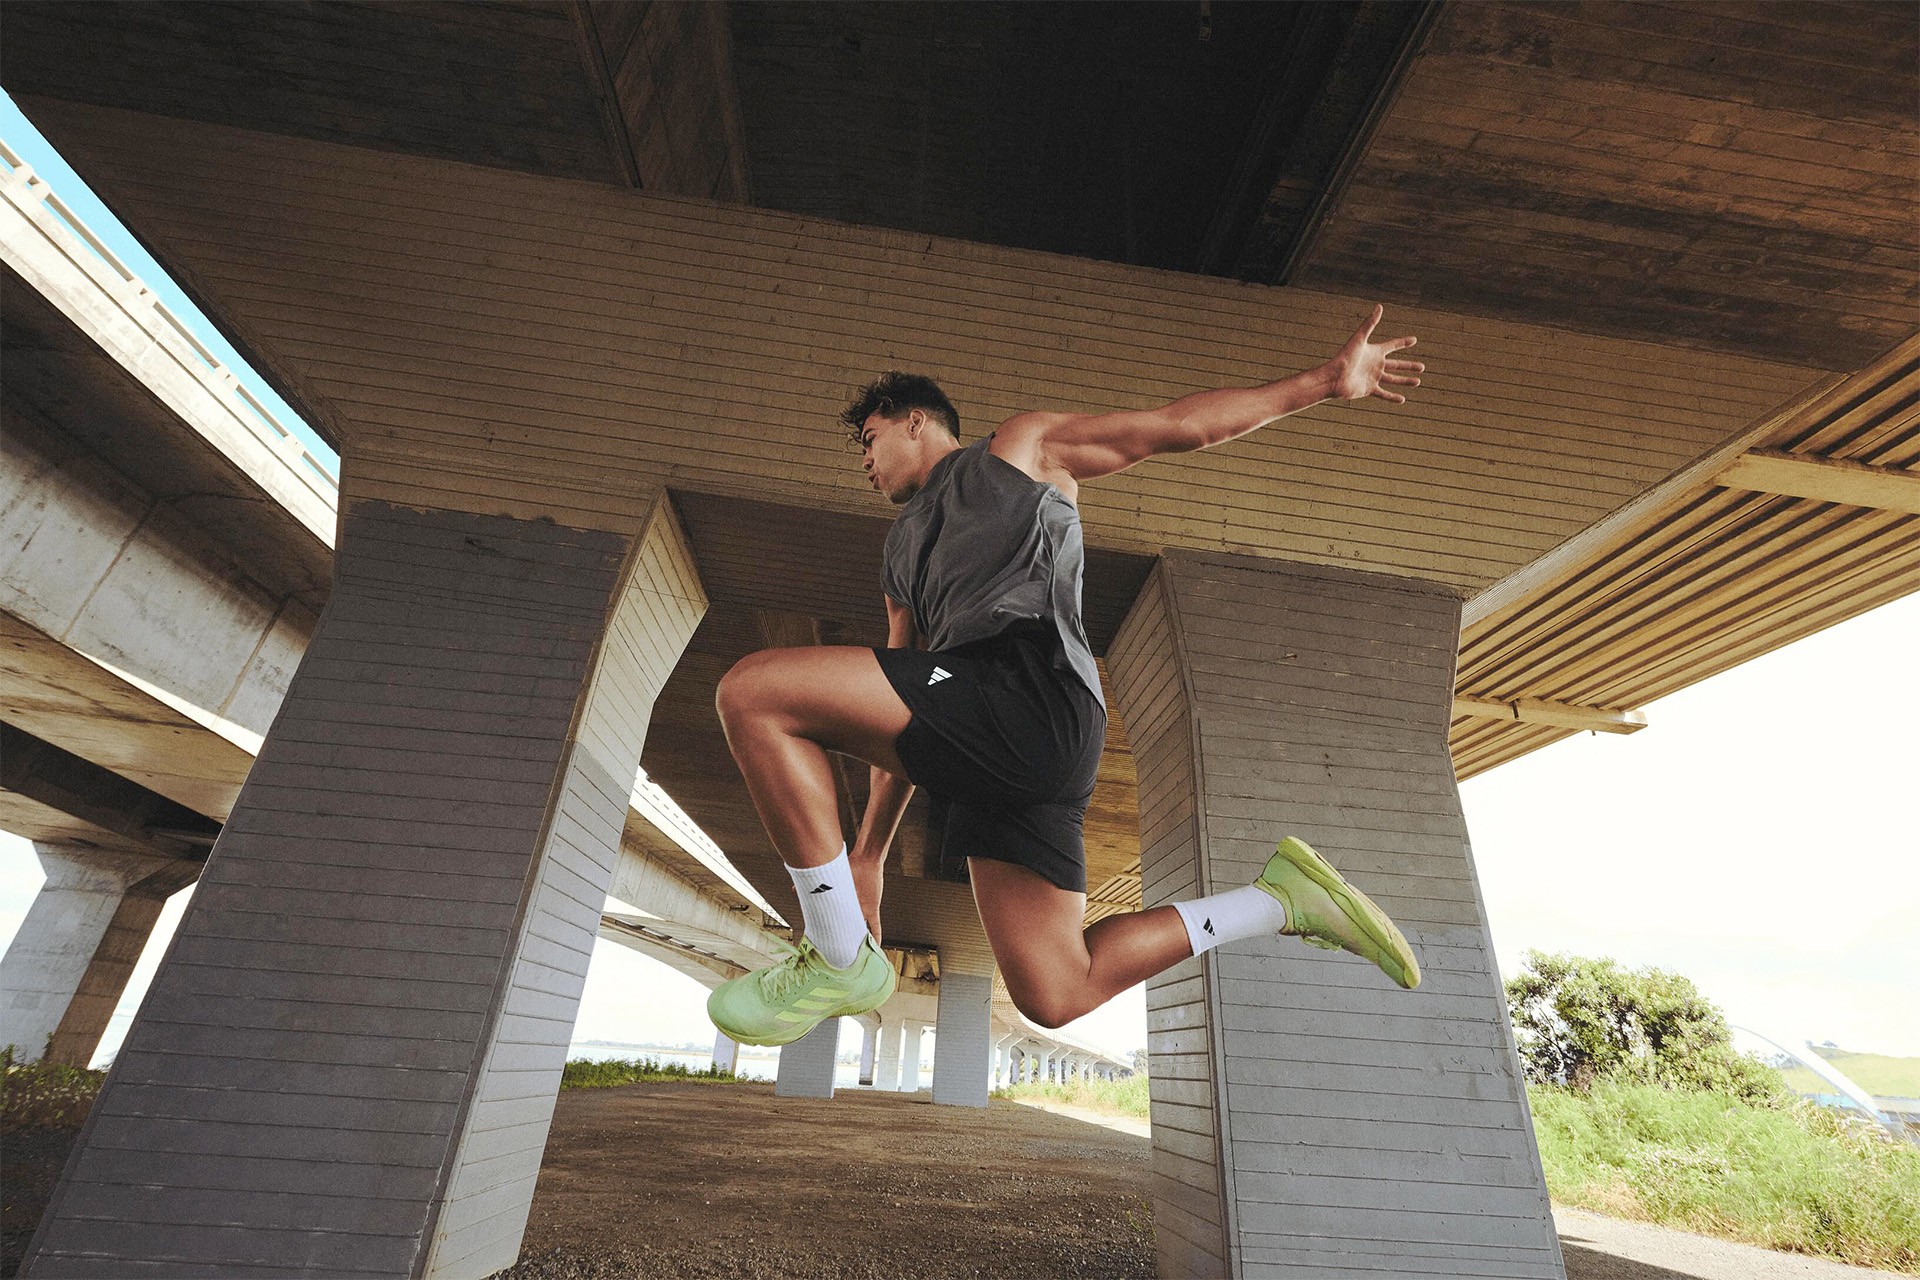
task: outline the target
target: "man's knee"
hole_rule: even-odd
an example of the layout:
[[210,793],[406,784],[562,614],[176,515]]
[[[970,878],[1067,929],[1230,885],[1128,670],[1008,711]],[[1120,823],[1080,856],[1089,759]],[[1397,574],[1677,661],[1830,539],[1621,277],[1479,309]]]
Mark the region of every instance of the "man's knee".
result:
[[724,725],[738,724],[742,719],[765,707],[770,684],[768,677],[768,651],[762,650],[747,655],[736,662],[717,684],[715,700],[716,710]]
[[1080,1007],[1073,994],[1049,990],[1018,988],[1009,983],[1009,994],[1017,1008],[1027,1020],[1044,1029],[1058,1029],[1087,1011]]

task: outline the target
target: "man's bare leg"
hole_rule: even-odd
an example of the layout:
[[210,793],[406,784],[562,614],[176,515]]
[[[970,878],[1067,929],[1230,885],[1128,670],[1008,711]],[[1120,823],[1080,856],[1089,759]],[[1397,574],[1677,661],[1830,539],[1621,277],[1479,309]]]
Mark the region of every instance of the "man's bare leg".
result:
[[1014,1003],[1027,1018],[1044,1027],[1058,1027],[1106,1003],[1111,998],[1193,954],[1186,927],[1172,906],[1104,918],[1085,928],[1085,895],[1059,888],[1034,871],[1012,863],[974,857],[968,862],[976,903],[997,962]]
[[1225,942],[1265,934],[1295,935],[1315,946],[1341,949],[1372,961],[1403,988],[1420,984],[1419,964],[1407,942],[1383,911],[1300,840],[1287,838],[1253,884],[1172,905],[1105,918],[1082,930],[1086,895],[1063,890],[1025,866],[977,857],[968,859],[976,903],[1010,995],[1023,1014],[1040,1025],[1055,1028],[1094,1009],[1118,994],[1187,958]]
[[[731,750],[774,847],[789,867],[817,867],[836,858],[847,835],[842,831],[830,750],[850,755],[904,779],[906,773],[892,745],[911,720],[911,712],[890,685],[871,649],[847,646],[814,646],[757,651],[737,663],[720,682],[715,701]],[[855,884],[872,932],[878,939],[881,859],[869,856],[853,862]]]

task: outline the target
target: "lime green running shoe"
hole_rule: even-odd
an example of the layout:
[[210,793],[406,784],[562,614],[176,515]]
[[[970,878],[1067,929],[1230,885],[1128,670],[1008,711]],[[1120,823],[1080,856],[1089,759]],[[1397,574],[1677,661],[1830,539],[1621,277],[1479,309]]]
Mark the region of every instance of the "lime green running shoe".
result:
[[832,969],[804,937],[787,958],[719,985],[710,994],[707,1007],[713,1025],[737,1043],[775,1047],[797,1041],[827,1018],[865,1013],[878,1007],[896,992],[897,976],[890,961],[869,935],[864,939],[852,965],[845,969]]
[[1417,988],[1421,978],[1418,962],[1400,930],[1374,902],[1349,883],[1308,844],[1290,836],[1280,842],[1256,883],[1282,904],[1288,921],[1282,933],[1297,936],[1319,948],[1347,951],[1374,962],[1402,988]]

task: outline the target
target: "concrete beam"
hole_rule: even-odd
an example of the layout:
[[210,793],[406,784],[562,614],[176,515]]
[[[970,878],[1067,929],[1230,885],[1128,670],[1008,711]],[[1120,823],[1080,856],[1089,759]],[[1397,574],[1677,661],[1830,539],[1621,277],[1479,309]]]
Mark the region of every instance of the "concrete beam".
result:
[[33,841],[128,854],[203,861],[220,830],[220,824],[9,724],[0,723],[0,829]]
[[1574,729],[1623,734],[1634,733],[1646,727],[1647,721],[1642,711],[1590,707],[1534,698],[1523,698],[1505,701],[1455,697],[1452,701],[1452,713],[1455,718],[1465,717],[1488,718]]
[[1920,472],[1838,459],[1812,457],[1773,450],[1753,450],[1737,458],[1714,478],[1714,483],[1723,487],[1920,515]]

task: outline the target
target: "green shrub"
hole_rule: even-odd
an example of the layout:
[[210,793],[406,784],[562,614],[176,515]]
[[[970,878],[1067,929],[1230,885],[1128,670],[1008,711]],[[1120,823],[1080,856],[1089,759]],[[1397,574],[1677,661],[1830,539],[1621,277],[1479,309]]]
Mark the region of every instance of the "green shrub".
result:
[[568,1061],[563,1068],[561,1089],[608,1087],[651,1081],[694,1081],[732,1083],[739,1079],[733,1072],[711,1066],[702,1070],[695,1070],[678,1063],[664,1063],[653,1058],[600,1060],[578,1059]]
[[105,1072],[39,1062],[16,1062],[13,1046],[0,1047],[0,1067],[4,1068],[4,1096],[0,1098],[0,1126],[6,1129],[33,1128],[77,1129],[84,1121],[104,1082]]
[[1641,1082],[1601,1078],[1584,1093],[1555,1085],[1530,1089],[1535,1126],[1551,1195],[1559,1201],[1622,1217],[1641,1219],[1781,1250],[1822,1255],[1867,1267],[1920,1273],[1920,1149],[1847,1119],[1845,1113],[1797,1101],[1754,1106],[1727,1092],[1677,1090]]
[[1733,1049],[1724,1016],[1686,977],[1653,967],[1628,971],[1612,960],[1528,951],[1523,971],[1505,984],[1509,1009],[1528,1081],[1585,1090],[1599,1079],[1635,1080],[1678,1088],[1728,1093],[1755,1103],[1784,1103],[1790,1097],[1776,1070]]

